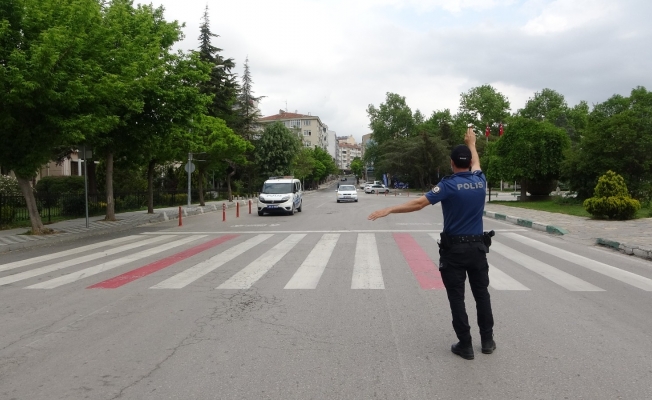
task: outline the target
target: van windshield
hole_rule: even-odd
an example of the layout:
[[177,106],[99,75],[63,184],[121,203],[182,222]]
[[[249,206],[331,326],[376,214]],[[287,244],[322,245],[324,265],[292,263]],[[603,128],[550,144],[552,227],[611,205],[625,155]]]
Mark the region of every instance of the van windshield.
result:
[[262,190],[262,193],[269,194],[284,194],[293,193],[293,183],[264,183]]

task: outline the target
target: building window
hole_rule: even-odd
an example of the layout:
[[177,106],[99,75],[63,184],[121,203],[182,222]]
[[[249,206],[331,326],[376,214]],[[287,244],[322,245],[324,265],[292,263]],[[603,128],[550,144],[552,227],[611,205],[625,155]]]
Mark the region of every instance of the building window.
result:
[[310,126],[311,124],[311,120],[303,120],[303,125],[306,126]]
[[309,130],[304,130],[304,136],[311,136],[311,131]]

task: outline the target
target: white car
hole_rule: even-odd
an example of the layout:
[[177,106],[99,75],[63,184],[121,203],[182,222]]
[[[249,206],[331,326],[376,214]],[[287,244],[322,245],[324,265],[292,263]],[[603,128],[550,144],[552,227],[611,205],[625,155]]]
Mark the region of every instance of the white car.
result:
[[365,187],[365,193],[370,193],[372,194],[377,193],[388,193],[390,192],[389,188],[385,187],[383,184],[374,184]]
[[344,201],[351,201],[358,202],[358,198],[357,191],[354,185],[340,185],[337,191],[337,203]]

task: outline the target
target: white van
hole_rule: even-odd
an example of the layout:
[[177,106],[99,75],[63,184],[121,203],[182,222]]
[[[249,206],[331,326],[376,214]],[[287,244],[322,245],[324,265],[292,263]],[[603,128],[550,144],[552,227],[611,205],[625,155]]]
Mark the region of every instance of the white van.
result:
[[258,199],[258,215],[262,216],[266,213],[286,213],[290,215],[294,215],[295,211],[302,212],[302,195],[303,193],[301,183],[298,179],[295,179],[291,176],[284,177],[271,177],[265,181]]

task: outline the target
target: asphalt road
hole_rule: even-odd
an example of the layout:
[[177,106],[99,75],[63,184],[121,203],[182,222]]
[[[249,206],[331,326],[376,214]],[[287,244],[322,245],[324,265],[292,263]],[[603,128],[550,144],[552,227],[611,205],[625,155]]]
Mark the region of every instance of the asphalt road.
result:
[[[429,207],[417,213],[394,215],[372,222],[365,219],[372,210],[408,199],[361,194],[359,203],[337,203],[334,190],[306,194],[302,212],[292,216],[258,216],[244,208],[239,219],[231,209],[224,223],[219,212],[184,218],[181,228],[176,220],[117,234],[0,255],[0,399],[572,399],[652,399],[652,263],[576,243],[486,218],[484,228],[498,231],[489,255],[497,348],[492,356],[480,353],[476,323],[472,322],[476,359],[469,362],[449,352],[455,341],[447,299],[436,272],[437,248],[434,238],[443,227],[440,206]],[[473,298],[467,299],[470,321],[475,321]]]

